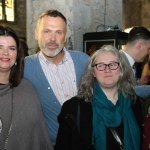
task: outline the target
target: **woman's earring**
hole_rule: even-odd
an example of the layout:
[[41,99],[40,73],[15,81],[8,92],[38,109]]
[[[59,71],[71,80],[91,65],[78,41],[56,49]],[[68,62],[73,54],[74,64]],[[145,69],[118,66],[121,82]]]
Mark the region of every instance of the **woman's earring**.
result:
[[16,67],[17,63],[16,61],[14,65],[15,65]]

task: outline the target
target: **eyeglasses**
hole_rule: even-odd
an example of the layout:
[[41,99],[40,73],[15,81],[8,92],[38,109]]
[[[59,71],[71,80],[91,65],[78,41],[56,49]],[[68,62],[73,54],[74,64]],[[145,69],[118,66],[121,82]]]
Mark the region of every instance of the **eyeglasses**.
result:
[[119,62],[112,62],[108,64],[100,63],[93,65],[94,68],[95,66],[97,70],[100,71],[104,71],[108,65],[108,68],[111,70],[117,70],[120,64]]

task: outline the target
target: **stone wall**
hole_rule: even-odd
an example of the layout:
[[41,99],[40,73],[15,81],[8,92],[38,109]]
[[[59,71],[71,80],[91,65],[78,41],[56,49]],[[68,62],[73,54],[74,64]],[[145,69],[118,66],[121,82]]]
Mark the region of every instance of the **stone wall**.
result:
[[[98,31],[101,31],[106,30],[107,26],[113,26],[118,25],[120,29],[122,26],[121,21],[122,23],[122,1],[120,0],[102,0],[104,1],[98,0],[55,0],[57,1],[49,0],[43,0],[45,1],[38,0],[35,0],[31,1],[27,1],[27,40],[30,50],[30,54],[35,53],[37,45],[37,43],[34,39],[34,30],[37,19],[39,15],[42,12],[48,9],[56,9],[62,12],[66,17],[68,21],[68,37],[67,48],[72,49],[76,49],[82,51],[83,51],[83,34],[87,32],[95,32],[98,26],[99,26]],[[105,29],[103,25],[107,25]]]
[[112,26],[118,25],[120,29],[124,29],[130,27],[134,25],[144,26],[150,29],[150,10],[149,12],[150,4],[150,0],[92,0],[43,0],[45,1],[37,0],[28,1],[24,0],[16,0],[16,21],[13,23],[4,23],[0,22],[2,24],[12,27],[18,34],[22,38],[26,38],[30,49],[30,54],[35,53],[37,44],[34,38],[34,30],[37,19],[40,13],[48,9],[57,9],[63,13],[66,17],[68,21],[68,37],[67,48],[72,49],[76,49],[82,51],[83,49],[83,34],[87,32],[93,32],[107,30],[108,26]]
[[15,10],[15,15],[16,19],[15,22],[11,23],[12,22],[8,23],[9,22],[4,23],[0,22],[1,25],[6,25],[12,28],[16,31],[20,38],[22,38],[26,39],[26,0],[16,0],[15,7],[16,12]]

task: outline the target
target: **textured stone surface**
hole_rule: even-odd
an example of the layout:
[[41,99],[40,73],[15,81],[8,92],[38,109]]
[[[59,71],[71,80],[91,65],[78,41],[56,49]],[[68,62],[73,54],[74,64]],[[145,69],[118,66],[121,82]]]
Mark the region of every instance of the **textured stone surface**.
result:
[[[30,50],[30,54],[35,53],[37,45],[37,43],[34,38],[34,32],[35,24],[40,13],[50,8],[57,9],[63,13],[66,17],[68,21],[68,37],[67,48],[72,49],[76,49],[82,51],[83,44],[83,34],[87,32],[91,32],[107,30],[107,26],[111,26],[118,25],[120,29],[124,29],[135,25],[139,26],[140,25],[144,26],[150,29],[150,10],[149,12],[150,4],[150,0],[54,0],[16,0],[16,19],[15,23],[6,23],[0,22],[1,26],[3,24],[11,27],[16,30],[19,36],[23,38],[27,38],[27,40]],[[102,25],[106,24],[106,28]]]
[[110,26],[118,25],[121,29],[122,25],[121,23],[122,19],[122,1],[120,0],[67,0],[55,0],[57,1],[47,0],[42,1],[40,0],[33,0],[31,1],[27,1],[27,36],[28,44],[30,48],[30,53],[34,53],[35,50],[37,45],[36,41],[34,39],[34,28],[38,17],[40,13],[48,9],[57,9],[63,13],[66,17],[68,21],[68,35],[67,48],[72,49],[83,51],[83,34],[87,32],[95,32],[98,26],[100,26],[97,31],[102,31],[107,29],[103,27],[103,25]]

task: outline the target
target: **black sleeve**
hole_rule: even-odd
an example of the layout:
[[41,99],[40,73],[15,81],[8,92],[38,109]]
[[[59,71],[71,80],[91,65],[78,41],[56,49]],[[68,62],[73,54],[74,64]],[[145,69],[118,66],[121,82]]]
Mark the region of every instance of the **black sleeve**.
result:
[[[135,117],[139,126],[140,132],[140,137],[141,141],[140,139],[141,142],[142,143],[142,138],[143,140],[142,136],[143,138],[143,119],[144,121],[143,117],[144,119],[143,115],[144,117],[143,112],[143,106],[144,100],[142,98],[138,97],[137,98],[134,104],[133,105],[133,111],[135,115]],[[143,145],[141,143],[141,146]]]
[[67,101],[63,104],[63,105],[60,113],[58,117],[59,127],[56,141],[55,150],[73,150],[72,145],[75,145],[72,143],[76,141],[75,140],[74,138],[76,133],[77,133],[76,120],[75,121],[76,115],[76,109],[77,105],[72,99]]
[[92,114],[91,103],[88,103],[86,102],[82,99],[75,97],[71,99],[67,101],[66,101],[62,107],[60,115],[58,116],[59,128],[56,142],[55,149],[56,150],[93,150],[92,142]]
[[140,128],[141,128],[141,127],[143,124],[143,104],[144,100],[142,98],[138,97],[137,98],[133,105],[133,111],[138,124]]

